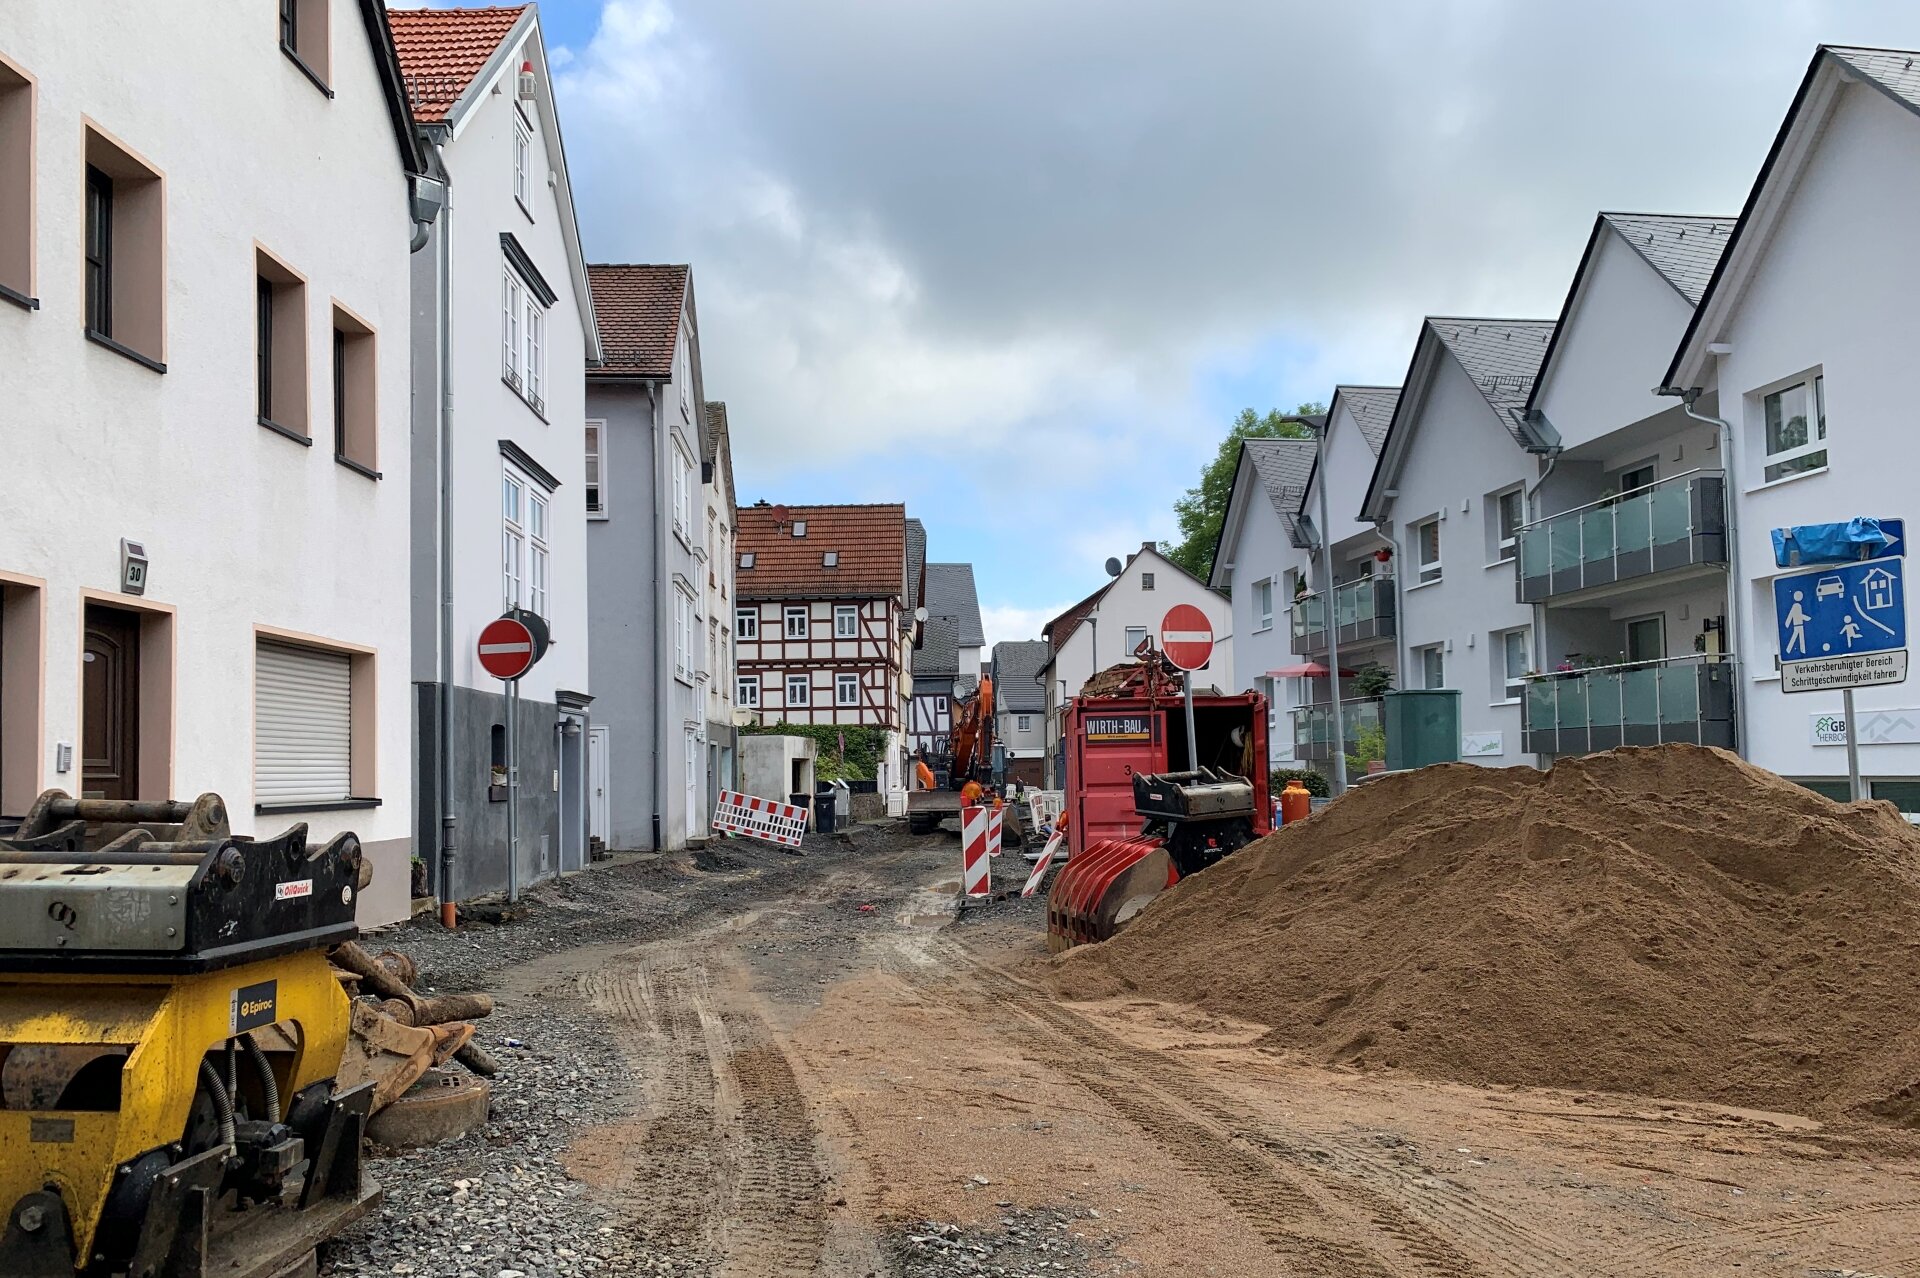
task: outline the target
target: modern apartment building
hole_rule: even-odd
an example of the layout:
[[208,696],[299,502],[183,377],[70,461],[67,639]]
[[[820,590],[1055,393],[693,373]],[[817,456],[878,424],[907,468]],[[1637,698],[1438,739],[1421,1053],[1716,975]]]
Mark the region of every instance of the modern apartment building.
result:
[[220,792],[238,829],[267,835],[304,821],[316,838],[356,831],[375,868],[358,910],[363,925],[406,916],[411,802],[407,563],[408,463],[409,185],[423,170],[383,9],[376,4],[298,5],[291,23],[266,5],[219,22],[104,20],[88,6],[25,0],[0,7],[0,392],[0,456],[13,483],[0,534],[0,811],[19,814],[39,791],[149,800]]
[[[601,356],[540,23],[534,5],[506,8],[392,10],[390,16],[420,142],[447,204],[413,263],[413,676],[418,690],[418,845],[441,853],[452,838],[451,879],[443,879],[443,855],[427,857],[437,893],[454,901],[526,883],[586,864],[590,708],[584,367]],[[512,608],[538,615],[553,639],[544,657],[521,680],[510,732],[506,687],[479,667],[475,641],[482,627]],[[517,808],[517,850],[509,854],[509,807]]]

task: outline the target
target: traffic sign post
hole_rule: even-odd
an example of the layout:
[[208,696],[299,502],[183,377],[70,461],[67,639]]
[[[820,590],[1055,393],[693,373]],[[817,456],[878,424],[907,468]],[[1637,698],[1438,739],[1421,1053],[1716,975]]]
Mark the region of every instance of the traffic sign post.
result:
[[545,623],[538,615],[516,608],[484,626],[476,643],[476,656],[483,670],[506,683],[506,751],[508,902],[518,901],[517,821],[517,711],[519,679],[543,656],[548,643]]
[[1199,770],[1192,692],[1192,673],[1208,663],[1214,646],[1214,638],[1209,619],[1199,608],[1189,604],[1179,604],[1170,609],[1163,618],[1160,633],[1162,647],[1169,661],[1184,672],[1183,687],[1184,708],[1190,772]]
[[1851,795],[1857,801],[1866,797],[1860,771],[1853,699],[1853,688],[1905,682],[1908,662],[1903,556],[1883,556],[1816,566],[1775,577],[1773,584],[1782,692],[1789,693],[1842,689]]

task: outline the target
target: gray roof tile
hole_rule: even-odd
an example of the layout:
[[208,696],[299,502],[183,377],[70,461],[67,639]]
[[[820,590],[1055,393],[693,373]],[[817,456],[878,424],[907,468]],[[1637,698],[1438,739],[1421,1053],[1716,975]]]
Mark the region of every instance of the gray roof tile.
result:
[[963,647],[984,647],[985,639],[972,566],[968,563],[928,563],[925,605],[930,615],[957,619],[958,644]]
[[927,538],[924,525],[918,519],[909,517],[905,520],[906,537],[908,597],[906,603],[910,609],[920,606],[923,601],[919,594],[920,590],[922,571],[925,565],[926,543]]
[[996,680],[994,692],[996,706],[1017,713],[1042,713],[1046,710],[1045,688],[1034,680],[1049,661],[1050,648],[1044,641],[1008,641],[993,645],[992,658]]
[[1602,213],[1602,218],[1693,306],[1697,306],[1735,226],[1737,218],[1655,214]]
[[1524,447],[1530,442],[1519,426],[1518,414],[1523,411],[1555,327],[1555,321],[1430,317],[1428,322],[1443,345],[1454,356],[1517,443]]
[[1313,468],[1317,445],[1310,439],[1279,439],[1253,438],[1244,441],[1248,457],[1260,482],[1293,543],[1299,544],[1298,519],[1307,484]]
[[1863,76],[1872,80],[1916,111],[1920,111],[1920,52],[1886,49],[1828,45],[1825,50]]
[[1336,386],[1336,398],[1340,403],[1344,403],[1352,414],[1371,452],[1377,458],[1383,446],[1400,393],[1399,387],[1353,386]]
[[958,661],[957,623],[953,617],[929,616],[923,627],[921,645],[913,651],[911,666],[915,680],[941,678],[950,681],[959,674]]

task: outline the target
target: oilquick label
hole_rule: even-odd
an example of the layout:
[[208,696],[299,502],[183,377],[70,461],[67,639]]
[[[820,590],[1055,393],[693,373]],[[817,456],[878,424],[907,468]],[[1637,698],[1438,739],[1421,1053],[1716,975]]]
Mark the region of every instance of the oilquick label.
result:
[[236,988],[232,996],[230,1024],[230,1032],[236,1034],[271,1024],[277,1020],[277,981],[271,980]]
[[308,879],[278,883],[275,889],[275,900],[280,901],[310,897],[313,891],[313,881]]
[[68,1144],[73,1143],[75,1129],[73,1119],[33,1117],[30,1121],[30,1143],[51,1143]]

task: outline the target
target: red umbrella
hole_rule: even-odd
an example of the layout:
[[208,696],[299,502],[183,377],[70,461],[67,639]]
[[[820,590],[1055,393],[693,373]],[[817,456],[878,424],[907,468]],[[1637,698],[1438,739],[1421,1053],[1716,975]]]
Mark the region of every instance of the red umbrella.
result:
[[[1331,673],[1330,668],[1322,663],[1306,662],[1269,671],[1267,677],[1282,678],[1325,678]],[[1350,678],[1355,676],[1355,671],[1343,668],[1340,672],[1341,678]]]

